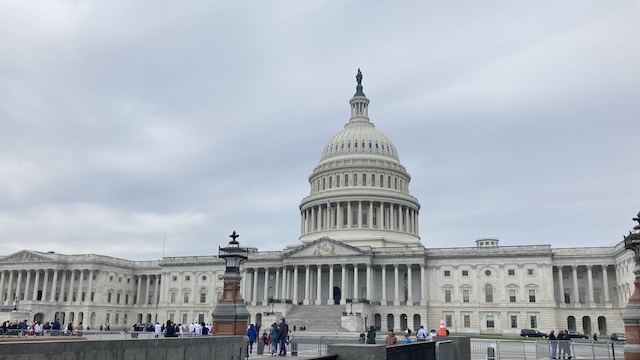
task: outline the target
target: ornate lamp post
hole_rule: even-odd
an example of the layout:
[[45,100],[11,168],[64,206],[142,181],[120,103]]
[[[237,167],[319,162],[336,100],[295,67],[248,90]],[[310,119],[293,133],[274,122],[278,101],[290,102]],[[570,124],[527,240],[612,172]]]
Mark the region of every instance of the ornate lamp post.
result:
[[240,285],[241,277],[239,269],[240,263],[248,258],[248,249],[240,247],[239,242],[236,240],[238,236],[234,230],[230,237],[232,238],[227,247],[219,247],[219,258],[225,259],[226,265],[226,269],[224,275],[224,287],[222,296],[213,311],[213,324],[212,333],[220,335],[245,335],[249,322],[250,316],[240,292]]
[[637,217],[632,219],[638,223],[629,234],[624,237],[625,248],[634,251],[636,265],[633,271],[635,275],[634,287],[634,291],[622,315],[622,318],[625,325],[626,343],[624,347],[624,356],[625,360],[640,360],[640,211]]

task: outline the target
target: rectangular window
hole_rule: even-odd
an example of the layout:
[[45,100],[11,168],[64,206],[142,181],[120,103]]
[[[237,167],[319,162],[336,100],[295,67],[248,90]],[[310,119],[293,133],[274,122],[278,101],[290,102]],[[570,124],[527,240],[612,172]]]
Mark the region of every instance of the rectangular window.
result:
[[[122,277],[119,277],[118,281],[121,282],[122,282]],[[118,317],[118,315],[115,316]]]
[[453,327],[452,316],[451,314],[446,314],[445,317],[445,326],[449,328],[451,328]]
[[534,274],[534,269],[527,269],[527,273],[529,276],[533,276]]
[[372,216],[372,220],[373,226],[377,226],[377,209],[375,206],[373,209]]
[[203,323],[204,321],[204,314],[199,314],[198,317],[198,321],[199,323]]
[[509,289],[509,300],[511,303],[515,303],[517,301],[516,296],[516,290],[514,289]]
[[358,208],[354,206],[352,208],[352,225],[357,225],[358,217]]
[[515,270],[513,269],[509,269],[508,271],[508,275],[510,276],[514,276],[515,274]]
[[129,304],[129,294],[125,294],[125,304]]
[[177,294],[174,292],[172,292],[170,296],[170,303],[175,303],[176,301]]
[[172,276],[172,281],[177,281],[177,276]]
[[206,303],[206,293],[204,290],[202,293],[201,291],[200,298],[200,303]]
[[535,303],[536,301],[536,296],[535,289],[529,289],[529,302],[531,303]]
[[119,315],[117,312],[115,315],[115,324],[118,324],[119,322]]
[[111,303],[112,297],[112,293],[108,293],[107,296],[107,302],[110,303]]
[[468,270],[462,270],[462,275],[463,277],[467,277],[469,274]]
[[127,324],[128,320],[128,315],[126,314],[124,314],[123,319],[123,323],[126,324]]
[[536,329],[538,327],[537,324],[537,316],[533,315],[531,316],[530,317],[530,325],[532,329]]
[[450,271],[449,270],[445,270],[444,272],[444,276],[447,277],[451,276],[450,275]]
[[190,275],[186,275],[185,277],[185,281],[190,281]]
[[188,323],[187,318],[188,314],[184,313],[183,315],[182,313],[182,322],[183,324],[187,324]]
[[361,220],[362,225],[368,225],[367,220],[368,222],[368,208],[364,207],[362,209],[362,222]]
[[470,328],[470,315],[464,315],[463,318],[463,324],[464,328]]
[[127,279],[127,283],[130,284],[130,280],[132,279],[128,278]]
[[493,329],[495,328],[494,317],[493,315],[487,315],[486,318],[486,325],[487,329]]
[[371,186],[375,186],[375,175],[372,174],[371,177]]
[[517,316],[515,315],[511,315],[510,318],[510,322],[511,328],[517,328]]
[[449,289],[445,289],[444,291],[444,295],[445,299],[444,299],[446,303],[450,303],[451,301],[451,290]]
[[175,318],[175,314],[174,313],[170,313],[169,316],[169,320],[173,323]]
[[[82,292],[81,297],[81,301],[84,302],[85,300],[86,293],[84,292]],[[40,291],[39,294],[41,293]]]
[[366,178],[366,175],[364,174],[362,174],[362,186],[366,186],[366,180],[367,182]]
[[469,303],[470,299],[470,290],[468,289],[463,289],[462,293],[463,295],[463,302],[465,303]]
[[109,281],[113,281],[113,276],[110,276],[109,279]]
[[[119,304],[120,304],[121,296],[121,295],[119,292],[116,296],[116,303]],[[116,322],[117,324],[117,321]]]
[[108,312],[106,315],[106,323],[110,323],[111,322],[110,319],[110,315]]
[[184,293],[183,301],[184,303],[188,303],[189,301],[189,293],[187,292]]

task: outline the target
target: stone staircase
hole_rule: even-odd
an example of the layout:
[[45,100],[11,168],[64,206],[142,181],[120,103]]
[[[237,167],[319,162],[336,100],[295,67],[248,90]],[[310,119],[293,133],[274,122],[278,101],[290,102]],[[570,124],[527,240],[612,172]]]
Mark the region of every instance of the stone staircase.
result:
[[299,330],[301,326],[305,326],[307,331],[318,332],[346,332],[346,330],[341,327],[341,317],[344,310],[344,306],[336,305],[296,305],[287,313],[286,320],[292,330],[294,326]]

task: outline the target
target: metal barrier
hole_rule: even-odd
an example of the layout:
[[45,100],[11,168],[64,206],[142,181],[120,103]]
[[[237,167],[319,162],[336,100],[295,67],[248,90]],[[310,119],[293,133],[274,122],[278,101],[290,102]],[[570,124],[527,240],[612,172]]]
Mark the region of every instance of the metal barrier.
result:
[[583,341],[579,340],[567,341],[556,341],[540,340],[536,341],[516,340],[493,340],[471,339],[471,356],[472,360],[516,360],[551,359],[553,354],[559,359],[564,355],[567,359],[570,355],[575,359],[605,359],[609,360],[624,359],[623,352],[624,344],[622,343],[603,341]]

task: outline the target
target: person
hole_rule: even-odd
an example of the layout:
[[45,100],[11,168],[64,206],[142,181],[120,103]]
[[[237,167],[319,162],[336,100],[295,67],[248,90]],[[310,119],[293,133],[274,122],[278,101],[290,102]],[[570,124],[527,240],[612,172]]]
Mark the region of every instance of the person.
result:
[[249,339],[249,352],[251,355],[252,351],[253,345],[256,340],[258,336],[258,334],[254,324],[250,324],[246,334]]
[[[572,356],[570,346],[570,342],[571,338],[570,338],[567,330],[565,329],[562,333],[562,337],[558,336],[559,340],[563,341],[560,341],[560,345],[562,352],[562,358],[565,359],[572,359]],[[558,354],[558,358],[559,356],[561,354]]]
[[437,335],[437,334],[434,329],[432,329],[429,334],[428,337],[429,340],[432,341],[434,337],[438,336]]
[[171,321],[172,320],[167,320],[167,321],[164,334],[165,337],[175,337],[177,336],[175,330],[175,328]]
[[38,321],[35,326],[34,330],[35,334],[35,336],[43,336],[43,325]]
[[278,336],[280,344],[280,350],[279,355],[282,356],[286,356],[287,348],[287,339],[289,331],[289,329],[288,325],[283,317],[281,323],[279,327],[279,332]]
[[596,341],[598,340],[597,334],[595,331],[593,335],[593,340]]
[[417,341],[425,341],[427,337],[426,331],[424,330],[424,326],[421,326],[416,335]]
[[201,330],[201,335],[208,335],[209,333],[209,329],[204,322],[201,322],[200,325]]
[[389,346],[393,345],[397,345],[398,343],[397,337],[395,335],[393,329],[389,329],[388,332],[388,334],[385,341],[385,345]]
[[365,331],[362,331],[359,336],[359,342],[360,344],[364,344],[366,341],[366,336],[364,332]]
[[410,334],[409,333],[405,333],[404,339],[403,340],[403,344],[411,344],[412,342],[410,338]]
[[550,343],[551,353],[551,359],[556,359],[557,347],[557,338],[555,334],[553,328],[549,333],[548,339]]
[[275,356],[277,352],[278,339],[279,333],[278,325],[277,323],[273,323],[271,329],[270,328],[269,340],[271,344],[271,352],[272,356]]
[[155,338],[159,338],[162,332],[161,327],[159,323],[156,323],[154,326],[155,334]]
[[376,335],[376,331],[374,326],[372,325],[371,325],[368,332],[367,331],[366,342],[368,344],[376,344],[376,339],[375,341]]

